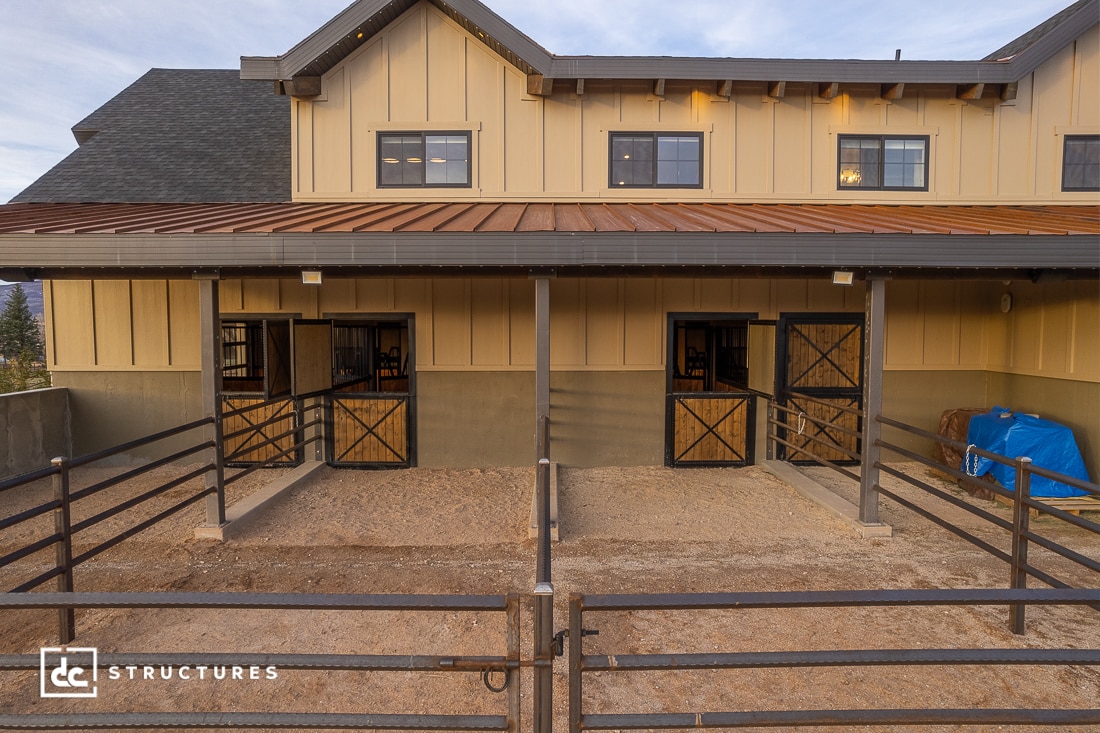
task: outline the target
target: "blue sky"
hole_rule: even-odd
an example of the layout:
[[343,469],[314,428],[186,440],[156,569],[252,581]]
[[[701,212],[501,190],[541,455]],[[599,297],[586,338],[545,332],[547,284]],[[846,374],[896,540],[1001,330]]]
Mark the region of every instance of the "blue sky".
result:
[[[348,5],[350,0],[0,0],[0,67],[5,69],[5,92],[0,98],[0,204],[8,200],[77,147],[70,128],[151,68],[239,68],[240,55],[277,55],[286,51]],[[764,58],[831,58],[892,59],[898,47],[904,59],[975,59],[984,56],[1069,5],[1072,0],[832,0],[594,0],[487,0],[486,4],[548,50],[560,54],[714,56]]]

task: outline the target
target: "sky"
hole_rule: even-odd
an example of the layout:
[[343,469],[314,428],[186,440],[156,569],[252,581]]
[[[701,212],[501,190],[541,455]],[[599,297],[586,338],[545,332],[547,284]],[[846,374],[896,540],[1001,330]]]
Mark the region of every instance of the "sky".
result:
[[[240,56],[273,56],[284,53],[346,7],[352,0],[0,0],[0,68],[5,69],[5,91],[0,97],[0,203],[6,202],[77,147],[70,128],[152,68],[239,68]],[[483,0],[494,11],[554,54],[706,56],[756,58],[892,59],[900,47],[903,59],[980,59],[1069,5],[1073,0],[677,0]]]

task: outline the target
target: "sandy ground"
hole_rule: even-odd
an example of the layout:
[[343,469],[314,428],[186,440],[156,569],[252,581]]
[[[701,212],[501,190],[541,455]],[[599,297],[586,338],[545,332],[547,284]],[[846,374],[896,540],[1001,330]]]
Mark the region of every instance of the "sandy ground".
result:
[[[678,470],[652,468],[562,469],[560,480],[561,542],[554,546],[555,628],[565,628],[569,593],[740,591],[821,589],[1006,587],[1006,565],[896,505],[883,503],[882,519],[894,526],[894,538],[866,540],[760,468]],[[527,593],[534,585],[535,543],[527,537],[532,479],[531,469],[356,471],[325,468],[317,479],[290,492],[227,543],[195,540],[191,530],[203,520],[201,503],[138,535],[75,570],[76,590],[191,590],[400,593]],[[585,712],[630,712],[873,707],[1095,707],[1100,699],[1100,669],[1083,667],[901,667],[661,673],[592,673],[585,677]],[[1088,609],[1031,609],[1025,638],[1008,633],[1005,608],[931,608],[591,614],[585,624],[601,633],[584,641],[587,654],[809,649],[1100,646],[1100,615]],[[408,654],[504,654],[504,623],[499,614],[192,610],[96,610],[77,612],[78,644],[108,652],[262,652]],[[504,695],[489,693],[476,673],[329,673],[283,670],[276,680],[202,681],[102,680],[98,700],[38,700],[37,673],[0,673],[0,712],[249,710],[504,714]],[[57,640],[54,612],[0,612],[0,653],[34,653]],[[1100,557],[1100,537],[1041,518],[1034,528],[1092,558]],[[74,504],[74,519],[90,516],[153,480],[147,478]],[[9,588],[47,565],[51,550],[0,571],[0,587]],[[1036,549],[1032,561],[1076,584],[1096,586],[1096,579]],[[44,484],[0,499],[0,517],[49,498]],[[1005,549],[1007,537],[954,508],[941,506],[944,514]],[[555,730],[566,731],[566,660],[555,664]],[[135,520],[138,509],[85,532],[77,546],[89,547]],[[49,526],[47,522],[0,531],[0,556]],[[231,503],[277,473],[264,470],[230,488]],[[823,468],[809,471],[844,495],[854,488]],[[524,730],[530,723],[530,674],[524,686]],[[161,505],[178,502],[195,484],[168,492]],[[106,471],[89,471],[79,478],[80,486],[100,480]],[[983,508],[1007,518],[1008,508],[974,499]],[[531,612],[525,607],[523,632],[529,654]],[[920,730],[987,730],[952,726]],[[911,465],[926,481],[939,481]]]

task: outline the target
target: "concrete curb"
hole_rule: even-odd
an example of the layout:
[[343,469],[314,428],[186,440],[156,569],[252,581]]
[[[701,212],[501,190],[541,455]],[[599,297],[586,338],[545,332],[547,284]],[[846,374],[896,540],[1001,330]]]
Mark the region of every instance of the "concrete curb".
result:
[[788,463],[771,460],[763,462],[762,467],[778,479],[792,487],[801,495],[817,504],[849,526],[860,536],[864,538],[892,537],[892,526],[883,523],[865,524],[859,520],[859,508],[800,472]]
[[[550,480],[550,489],[551,511],[550,521],[551,529],[551,541],[560,541],[558,503],[558,484],[559,464],[551,461]],[[533,485],[533,491],[530,515],[529,530],[529,538],[534,539],[538,537],[537,514],[537,480]]]
[[307,461],[279,479],[268,484],[259,490],[226,509],[226,524],[219,526],[200,526],[195,529],[195,538],[200,539],[212,539],[220,541],[226,540],[259,514],[263,508],[273,503],[291,489],[309,480],[315,472],[327,464],[319,461]]

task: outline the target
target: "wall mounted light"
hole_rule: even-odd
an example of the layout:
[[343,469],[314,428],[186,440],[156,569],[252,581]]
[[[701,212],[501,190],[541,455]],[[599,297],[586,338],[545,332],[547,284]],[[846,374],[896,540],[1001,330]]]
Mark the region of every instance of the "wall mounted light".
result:
[[315,271],[303,270],[301,274],[302,278],[302,283],[308,285],[322,285],[322,271]]
[[832,283],[835,285],[851,286],[854,281],[854,273],[850,271],[842,271],[838,270],[833,272],[832,279]]

